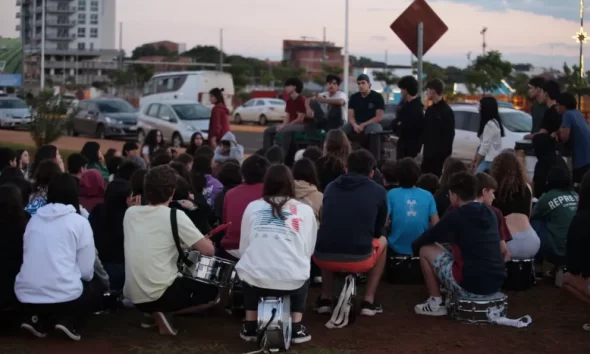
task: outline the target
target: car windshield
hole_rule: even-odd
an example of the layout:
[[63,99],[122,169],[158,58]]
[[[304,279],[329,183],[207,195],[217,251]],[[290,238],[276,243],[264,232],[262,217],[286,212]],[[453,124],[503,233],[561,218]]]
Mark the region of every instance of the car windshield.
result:
[[28,107],[25,101],[17,99],[12,100],[8,99],[10,100],[0,100],[0,109],[27,109]]
[[177,115],[181,120],[204,120],[209,119],[211,114],[210,109],[200,104],[177,104],[171,106]]
[[513,132],[520,133],[529,133],[532,128],[532,117],[528,114],[517,110],[512,111],[504,112],[500,113],[503,125],[509,130]]
[[105,113],[131,113],[136,112],[136,109],[130,104],[125,101],[119,100],[113,100],[111,101],[100,101],[96,103],[100,112]]

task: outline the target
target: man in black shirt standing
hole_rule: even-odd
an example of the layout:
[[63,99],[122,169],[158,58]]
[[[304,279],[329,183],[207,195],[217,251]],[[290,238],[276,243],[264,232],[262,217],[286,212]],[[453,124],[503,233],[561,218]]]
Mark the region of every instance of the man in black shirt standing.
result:
[[528,90],[528,94],[532,104],[531,109],[532,121],[533,121],[531,133],[535,133],[539,132],[542,120],[544,113],[547,108],[544,104],[538,102],[538,98],[541,93],[543,87],[545,83],[545,79],[541,77],[534,77],[529,80]]
[[432,105],[427,108],[424,117],[424,134],[422,139],[424,143],[423,158],[421,169],[423,174],[432,173],[439,177],[441,176],[444,162],[452,153],[455,133],[455,123],[454,112],[447,103],[443,100],[442,95],[444,88],[444,84],[440,79],[435,79],[428,82],[426,86],[428,98],[432,101]]
[[424,130],[424,106],[418,94],[418,81],[412,76],[404,76],[398,83],[398,88],[400,89],[403,101],[402,107],[393,123],[393,131],[399,137],[396,152],[398,161],[406,157],[415,158],[421,152],[423,143],[422,138]]
[[543,117],[540,123],[538,132],[529,134],[525,136],[525,139],[532,140],[535,135],[541,133],[545,133],[552,134],[558,131],[561,125],[561,115],[557,110],[557,105],[556,101],[560,94],[560,88],[558,83],[552,80],[550,80],[545,82],[537,97],[537,103],[544,105],[547,109],[543,112]]
[[[377,134],[384,131],[380,123],[383,120],[384,108],[385,103],[382,95],[372,90],[369,77],[365,74],[362,74],[357,77],[357,83],[360,91],[350,96],[348,107],[348,122],[341,129],[348,135],[353,133],[369,135],[373,134]],[[381,141],[377,139],[370,139],[371,146],[370,151],[377,159],[380,152],[380,144],[372,144],[371,141]]]

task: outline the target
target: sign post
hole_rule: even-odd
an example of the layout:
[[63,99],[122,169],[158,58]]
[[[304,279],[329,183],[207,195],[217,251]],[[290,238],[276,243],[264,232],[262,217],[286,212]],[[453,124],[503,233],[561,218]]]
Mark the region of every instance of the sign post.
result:
[[424,45],[423,41],[424,37],[424,25],[421,21],[417,27],[417,68],[418,88],[418,92],[421,102],[424,102],[423,71],[423,55]]

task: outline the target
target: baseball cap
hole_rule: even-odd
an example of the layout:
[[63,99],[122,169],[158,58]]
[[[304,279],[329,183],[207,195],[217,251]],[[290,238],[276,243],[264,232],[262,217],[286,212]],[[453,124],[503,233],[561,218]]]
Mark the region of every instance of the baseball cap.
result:
[[357,78],[357,82],[360,81],[367,81],[365,82],[369,83],[371,82],[369,76],[365,74],[359,74]]

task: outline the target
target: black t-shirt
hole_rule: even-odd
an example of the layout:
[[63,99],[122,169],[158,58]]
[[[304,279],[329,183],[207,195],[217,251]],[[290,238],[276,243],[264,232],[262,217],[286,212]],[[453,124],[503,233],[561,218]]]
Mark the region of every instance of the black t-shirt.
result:
[[558,131],[561,125],[561,116],[557,110],[555,104],[553,106],[546,110],[543,117],[540,128],[546,130],[550,134],[554,132]]
[[566,264],[567,270],[573,274],[578,274],[585,278],[590,277],[590,240],[588,228],[588,220],[590,217],[590,210],[579,210],[570,224],[567,236]]
[[375,117],[377,110],[384,110],[384,105],[385,103],[382,95],[372,90],[371,90],[369,94],[365,97],[362,96],[360,92],[354,94],[349,98],[348,108],[354,110],[354,118],[357,124],[363,123]]

